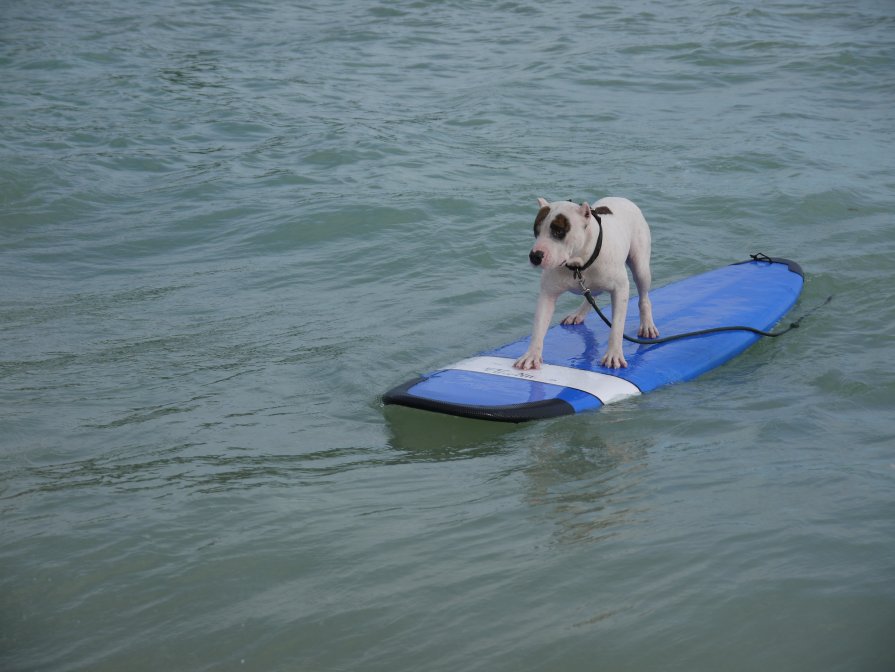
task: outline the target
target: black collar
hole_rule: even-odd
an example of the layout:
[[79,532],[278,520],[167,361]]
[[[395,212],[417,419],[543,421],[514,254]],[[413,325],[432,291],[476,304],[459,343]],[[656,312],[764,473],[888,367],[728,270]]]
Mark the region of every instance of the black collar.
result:
[[576,279],[580,280],[584,271],[585,271],[595,262],[601,251],[603,240],[603,231],[601,217],[591,208],[591,213],[596,220],[599,228],[599,232],[595,248],[589,259],[582,265],[573,266],[566,263],[567,268],[572,271]]

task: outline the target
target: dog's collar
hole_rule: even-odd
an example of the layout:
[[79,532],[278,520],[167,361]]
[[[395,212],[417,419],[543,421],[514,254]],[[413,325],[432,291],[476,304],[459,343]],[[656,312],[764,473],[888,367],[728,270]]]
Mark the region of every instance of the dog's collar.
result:
[[599,228],[599,232],[596,244],[593,252],[588,260],[582,265],[565,265],[574,275],[577,280],[581,280],[583,272],[587,270],[596,260],[600,253],[603,241],[603,231],[601,217],[591,208],[591,213],[596,220]]

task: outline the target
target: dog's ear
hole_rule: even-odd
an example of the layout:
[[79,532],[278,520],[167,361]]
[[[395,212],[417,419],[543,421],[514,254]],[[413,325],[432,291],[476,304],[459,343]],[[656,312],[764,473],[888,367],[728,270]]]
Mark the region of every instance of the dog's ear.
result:
[[539,206],[542,207],[549,207],[549,202],[545,199],[541,197],[540,196],[537,200]]
[[589,204],[585,200],[579,207],[579,213],[584,219],[586,224],[588,222],[591,211]]

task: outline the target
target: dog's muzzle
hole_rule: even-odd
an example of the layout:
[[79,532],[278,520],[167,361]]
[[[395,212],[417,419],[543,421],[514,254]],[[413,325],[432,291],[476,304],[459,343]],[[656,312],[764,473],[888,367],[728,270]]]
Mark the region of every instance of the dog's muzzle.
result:
[[545,254],[541,251],[536,251],[532,250],[529,255],[529,259],[532,265],[539,266],[542,262]]

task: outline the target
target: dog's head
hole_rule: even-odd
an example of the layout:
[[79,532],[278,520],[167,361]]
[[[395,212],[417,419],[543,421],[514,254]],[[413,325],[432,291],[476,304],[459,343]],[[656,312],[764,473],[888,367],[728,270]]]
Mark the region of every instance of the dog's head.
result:
[[535,243],[529,255],[530,263],[545,270],[557,268],[566,264],[582,264],[586,258],[585,249],[588,237],[588,229],[593,223],[590,206],[586,202],[579,205],[568,201],[559,201],[551,203],[540,197],[538,203],[540,207],[534,222]]

